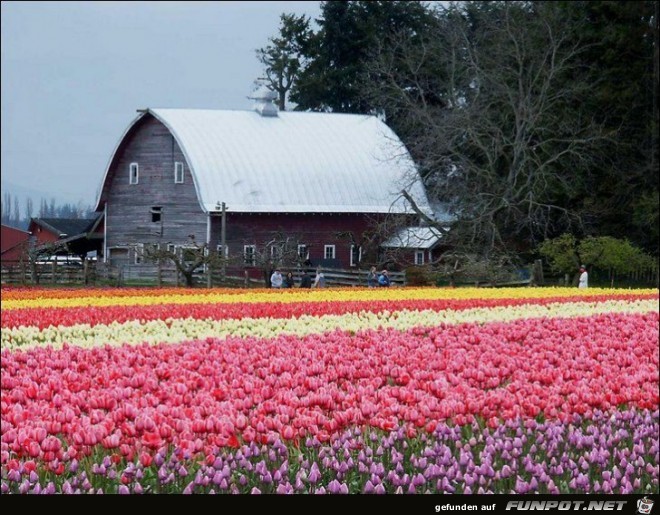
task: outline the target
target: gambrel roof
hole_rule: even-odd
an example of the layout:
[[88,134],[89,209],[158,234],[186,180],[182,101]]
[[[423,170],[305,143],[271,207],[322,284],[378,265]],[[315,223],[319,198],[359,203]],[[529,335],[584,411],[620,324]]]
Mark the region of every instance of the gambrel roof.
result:
[[[409,205],[399,194],[405,187],[423,210],[429,211],[425,192],[412,159],[399,139],[387,125],[374,116],[307,112],[281,112],[273,116],[263,116],[254,111],[182,109],[146,109],[132,122],[117,146],[115,153],[133,126],[146,116],[152,116],[166,126],[182,149],[192,174],[200,204],[206,212],[218,211],[223,201],[231,212],[352,213],[413,213]],[[96,207],[101,209],[105,185]],[[109,163],[104,183],[108,179]]]

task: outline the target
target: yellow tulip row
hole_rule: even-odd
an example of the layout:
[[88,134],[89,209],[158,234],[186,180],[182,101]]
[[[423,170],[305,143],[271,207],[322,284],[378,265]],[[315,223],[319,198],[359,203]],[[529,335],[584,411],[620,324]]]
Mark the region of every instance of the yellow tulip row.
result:
[[[617,289],[593,289],[558,288],[504,288],[500,289],[478,288],[373,288],[302,290],[263,290],[227,293],[227,290],[205,290],[197,294],[193,293],[177,294],[171,290],[145,289],[143,294],[121,295],[86,296],[81,292],[80,296],[69,298],[50,298],[45,290],[44,297],[29,299],[19,299],[9,298],[2,301],[2,310],[26,308],[75,307],[88,306],[116,306],[203,303],[251,303],[272,302],[283,303],[306,302],[367,301],[392,301],[430,299],[533,299],[559,297],[574,297],[620,295],[628,291]],[[658,290],[629,290],[631,296],[650,295],[658,295]]]

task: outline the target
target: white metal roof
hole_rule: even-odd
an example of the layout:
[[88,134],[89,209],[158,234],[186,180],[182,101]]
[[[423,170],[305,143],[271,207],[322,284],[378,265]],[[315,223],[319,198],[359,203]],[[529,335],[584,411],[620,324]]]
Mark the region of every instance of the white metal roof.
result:
[[[150,113],[165,125],[175,137],[186,157],[193,174],[200,203],[206,211],[218,211],[218,203],[225,202],[230,212],[344,212],[391,213],[413,212],[399,193],[405,187],[422,209],[430,213],[425,193],[412,159],[392,130],[374,116],[324,113],[280,112],[277,116],[265,117],[253,111],[177,109],[149,109]],[[148,114],[143,112],[132,124]]]
[[442,236],[438,230],[431,227],[407,227],[402,229],[381,245],[388,248],[404,248],[427,249],[431,248],[436,245]]

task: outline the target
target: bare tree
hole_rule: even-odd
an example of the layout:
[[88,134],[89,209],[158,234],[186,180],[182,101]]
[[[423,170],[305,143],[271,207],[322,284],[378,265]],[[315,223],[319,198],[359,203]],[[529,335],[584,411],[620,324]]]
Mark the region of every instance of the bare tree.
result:
[[5,192],[3,196],[2,203],[2,224],[9,224],[11,219],[11,209],[12,205],[11,198],[11,194],[6,192]]
[[575,79],[579,74],[579,57],[584,48],[571,37],[559,10],[551,3],[505,2],[469,3],[463,6],[452,6],[438,13],[436,26],[425,37],[411,41],[409,37],[398,41],[373,59],[364,91],[371,101],[382,106],[390,122],[401,136],[419,167],[432,203],[441,203],[454,220],[451,226],[422,214],[406,191],[402,192],[422,219],[443,233],[445,241],[467,255],[481,255],[487,259],[533,248],[537,241],[580,222],[580,212],[573,208],[587,178],[580,174],[595,162],[599,146],[606,143],[607,137],[596,123],[582,114],[579,101],[588,93],[590,85]]
[[30,240],[25,242],[22,246],[22,251],[20,257],[20,264],[22,271],[26,265],[30,272],[31,280],[32,284],[38,285],[40,283],[41,271],[39,265],[50,262],[60,253],[68,251],[67,244],[59,241],[36,245],[32,237]]
[[28,222],[31,220],[33,211],[33,202],[31,198],[27,196],[26,201],[26,218]]
[[13,221],[16,227],[20,224],[20,211],[19,200],[18,196],[14,196],[14,200]]
[[213,270],[221,267],[226,257],[219,253],[209,250],[207,243],[200,244],[195,241],[194,235],[189,235],[189,242],[186,246],[171,250],[168,248],[161,248],[156,244],[146,244],[134,250],[142,254],[143,258],[147,261],[156,263],[159,267],[163,263],[172,263],[175,267],[177,271],[184,279],[186,287],[194,287],[194,273],[202,267],[209,267],[208,273],[211,274]]
[[[271,239],[258,246],[254,244],[252,254],[244,257],[244,266],[253,266],[260,269],[266,287],[271,287],[270,278],[274,270],[278,268],[303,268],[307,260],[307,252],[301,256],[299,252],[299,246],[304,239],[296,235],[291,235],[287,236],[279,232],[272,235]],[[250,241],[246,240],[243,245],[251,245]],[[306,245],[306,251],[310,247]]]

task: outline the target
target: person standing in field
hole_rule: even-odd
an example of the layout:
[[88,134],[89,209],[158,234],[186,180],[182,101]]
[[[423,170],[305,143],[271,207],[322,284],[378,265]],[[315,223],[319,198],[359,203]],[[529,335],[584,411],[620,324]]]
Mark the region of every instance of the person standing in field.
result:
[[389,287],[391,283],[388,273],[389,272],[385,269],[378,278],[378,285],[381,287]]
[[307,289],[311,288],[312,284],[312,282],[311,278],[307,272],[308,271],[303,271],[303,273],[301,279],[300,288],[307,288]]
[[276,269],[273,273],[271,277],[271,287],[274,288],[278,289],[282,287],[283,281],[282,275],[278,269]]
[[376,271],[376,267],[374,266],[373,265],[367,275],[367,283],[368,287],[372,288],[377,286],[378,282],[378,275]]
[[586,269],[585,265],[582,265],[580,269],[580,274],[579,279],[578,288],[588,288],[588,273]]
[[315,288],[324,288],[326,285],[326,279],[323,273],[322,272],[318,272],[315,279],[313,286]]

